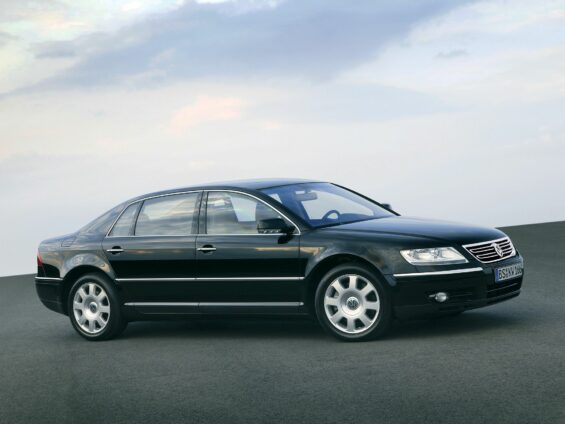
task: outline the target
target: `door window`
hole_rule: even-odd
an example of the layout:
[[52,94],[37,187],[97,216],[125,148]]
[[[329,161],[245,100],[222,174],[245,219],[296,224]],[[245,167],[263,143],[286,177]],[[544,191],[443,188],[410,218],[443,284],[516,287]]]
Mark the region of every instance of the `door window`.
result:
[[135,236],[153,236],[164,235],[179,236],[193,234],[193,225],[196,208],[198,201],[199,193],[189,193],[187,194],[166,196],[145,200],[141,210],[136,224],[135,231]]
[[278,218],[284,219],[282,216],[269,206],[249,196],[237,193],[225,192],[209,192],[207,201],[206,220],[206,230],[207,234],[259,234],[257,228],[257,224],[259,220]]

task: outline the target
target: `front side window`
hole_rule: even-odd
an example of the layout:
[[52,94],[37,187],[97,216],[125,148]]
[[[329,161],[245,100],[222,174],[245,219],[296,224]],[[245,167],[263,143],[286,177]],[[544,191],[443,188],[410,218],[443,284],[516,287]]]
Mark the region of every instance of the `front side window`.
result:
[[167,235],[176,236],[189,235],[193,233],[192,229],[199,193],[189,193],[187,194],[166,196],[145,200],[139,214],[135,228],[135,236],[150,236]]
[[131,205],[127,207],[118,220],[114,225],[109,235],[115,237],[126,236],[130,236],[133,225],[140,204],[139,202]]
[[303,183],[269,188],[262,191],[276,200],[315,227],[340,224],[371,219],[393,216],[392,213],[367,199],[341,187],[328,183]]
[[258,221],[277,218],[284,219],[282,216],[269,206],[251,197],[242,194],[229,192],[210,192],[208,195],[206,215],[206,234],[259,234],[257,227]]

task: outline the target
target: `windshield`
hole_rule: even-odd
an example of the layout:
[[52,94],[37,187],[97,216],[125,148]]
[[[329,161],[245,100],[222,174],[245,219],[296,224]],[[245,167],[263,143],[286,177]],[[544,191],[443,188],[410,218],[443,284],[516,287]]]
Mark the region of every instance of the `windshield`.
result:
[[393,216],[393,214],[380,206],[350,191],[330,183],[305,183],[268,188],[261,191],[270,196],[302,218],[314,227],[319,227],[331,225],[336,225],[358,221]]

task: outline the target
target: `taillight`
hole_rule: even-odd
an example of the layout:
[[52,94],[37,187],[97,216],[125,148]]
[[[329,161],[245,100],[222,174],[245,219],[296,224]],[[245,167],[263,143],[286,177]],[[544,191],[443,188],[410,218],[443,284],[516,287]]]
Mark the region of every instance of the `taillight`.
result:
[[42,259],[38,251],[37,258],[37,275],[40,276],[46,276],[45,271],[43,265]]

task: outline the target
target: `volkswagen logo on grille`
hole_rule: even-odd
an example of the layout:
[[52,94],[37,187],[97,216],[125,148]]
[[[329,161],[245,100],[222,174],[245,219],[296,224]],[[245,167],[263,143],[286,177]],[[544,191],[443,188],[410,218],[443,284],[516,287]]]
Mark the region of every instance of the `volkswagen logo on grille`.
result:
[[504,255],[504,253],[502,249],[498,244],[494,243],[492,245],[497,254],[502,258]]

